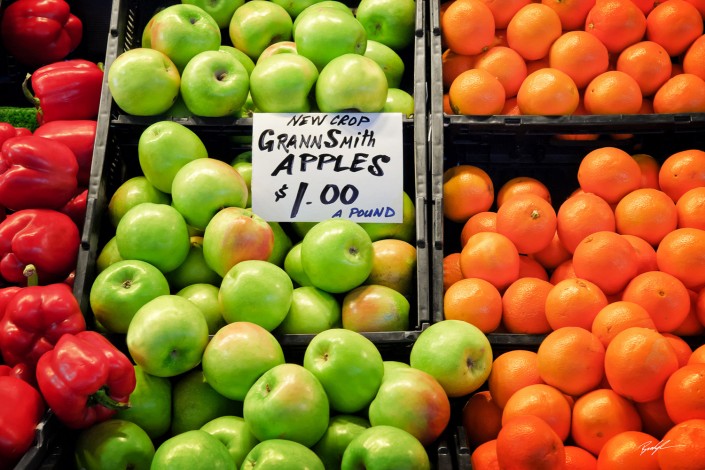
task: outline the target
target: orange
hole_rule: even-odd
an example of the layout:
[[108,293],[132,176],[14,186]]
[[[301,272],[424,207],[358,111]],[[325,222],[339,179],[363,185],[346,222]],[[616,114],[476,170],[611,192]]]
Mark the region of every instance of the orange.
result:
[[600,470],[619,470],[628,469],[651,470],[660,470],[655,452],[645,451],[646,447],[655,445],[658,441],[655,437],[640,431],[625,431],[610,438],[601,449],[597,459],[597,468]]
[[594,193],[585,192],[568,198],[560,206],[557,213],[557,235],[567,250],[572,254],[578,245],[586,236],[599,231],[615,231],[616,227],[614,212],[606,201]]
[[705,284],[705,230],[694,228],[678,228],[664,237],[656,250],[659,269],[676,277],[689,289],[698,290]]
[[683,228],[696,228],[705,230],[705,186],[690,189],[679,198],[676,204],[676,209],[678,221],[678,227]]
[[487,211],[494,201],[494,186],[488,174],[480,168],[472,165],[456,165],[445,170],[443,176],[443,215],[454,222],[463,223],[473,215],[479,212]]
[[646,18],[646,38],[663,46],[669,56],[675,57],[683,54],[697,38],[703,34],[703,19],[695,6],[684,0],[668,0],[654,7]]
[[456,53],[450,49],[446,49],[442,55],[442,76],[444,89],[448,90],[455,78],[461,73],[474,67],[475,60],[476,55],[464,55]]
[[[705,334],[705,327],[698,317],[698,304],[697,306],[698,293],[692,290],[689,290],[690,302],[690,309],[686,318],[679,326],[670,332],[673,336],[683,337],[684,336],[695,336]],[[692,355],[692,350],[690,352]]]
[[645,308],[653,320],[657,330],[661,332],[673,331],[685,320],[690,310],[690,294],[682,282],[672,275],[662,271],[650,271],[638,275],[628,283],[622,294],[622,300],[633,302]]
[[584,29],[598,38],[605,44],[610,53],[618,54],[627,47],[641,41],[646,31],[646,18],[643,12],[630,0],[598,0],[587,14]]
[[497,217],[496,226],[497,232],[507,236],[514,244],[519,252],[525,254],[535,253],[546,247],[551,241],[556,231],[556,214],[551,204],[541,197],[533,194],[523,194],[511,198],[505,201],[497,211]]
[[691,189],[698,187],[705,186],[705,151],[697,149],[689,149],[674,153],[667,157],[662,164],[659,171],[659,183],[660,189],[670,196],[675,203],[684,194]]
[[658,270],[658,266],[656,260],[656,252],[653,246],[642,238],[632,235],[622,234],[623,238],[627,239],[633,247],[637,254],[639,267],[637,273],[638,274],[645,272]]
[[632,156],[637,162],[641,170],[641,188],[648,188],[659,189],[658,180],[658,176],[660,165],[656,159],[650,155],[641,153],[632,155]]
[[546,298],[553,285],[546,280],[533,277],[521,277],[508,286],[502,296],[502,319],[504,327],[511,333],[534,334],[546,334],[552,329],[546,320],[545,307]]
[[450,109],[450,104],[449,97],[447,92],[446,91],[443,95],[443,113],[447,115],[453,114],[453,112],[451,108]]
[[504,424],[497,437],[497,457],[500,469],[530,469],[537,470],[560,469],[564,468],[565,462],[565,451],[563,442],[547,422],[534,415],[524,415],[515,417]]
[[549,68],[549,59],[548,54],[546,57],[536,60],[526,61],[527,67],[527,74],[530,74],[534,72],[543,68]]
[[676,354],[678,358],[679,367],[682,367],[687,364],[692,353],[692,350],[689,344],[682,337],[675,334],[669,333],[662,333],[662,335],[668,339],[673,347]]
[[551,201],[551,196],[548,187],[542,182],[535,178],[527,176],[519,176],[510,179],[502,185],[497,193],[496,202],[498,209],[505,201],[514,196],[529,193],[537,195],[550,203]]
[[683,72],[696,75],[705,80],[705,35],[700,35],[690,46],[683,56],[682,62]]
[[503,115],[520,115],[520,112],[518,106],[516,97],[512,97],[507,99],[503,108],[500,114]]
[[641,403],[634,403],[638,413],[641,418],[642,422],[643,431],[659,439],[663,437],[667,431],[676,424],[668,416],[662,396],[660,398],[652,401]]
[[495,404],[503,409],[510,397],[517,391],[529,385],[544,383],[538,372],[537,363],[537,355],[534,351],[518,349],[513,349],[502,353],[494,359],[490,373],[487,382],[488,389],[494,400]]
[[550,67],[545,67],[530,73],[523,82],[517,94],[517,101],[521,114],[530,115],[568,115],[574,112],[578,106],[580,97],[577,86],[570,76],[564,72]]
[[495,21],[495,25],[497,29],[505,29],[516,12],[532,0],[483,0],[491,10]]
[[514,50],[505,46],[495,46],[477,56],[474,65],[475,68],[487,71],[497,78],[504,88],[505,92],[505,98],[510,98],[516,96],[521,84],[527,75],[525,60]]
[[[608,70],[609,64],[609,53],[605,45],[593,35],[585,31],[578,30],[564,32],[552,45],[549,52],[549,63],[550,67],[563,71],[571,77],[579,89],[585,88],[594,78]],[[562,3],[555,0],[546,0],[554,4]]]
[[614,211],[617,233],[637,236],[656,246],[666,234],[677,228],[678,218],[676,207],[672,199],[665,193],[657,189],[645,188],[639,188],[625,195],[618,203]]
[[586,111],[590,114],[639,114],[642,103],[642,93],[638,82],[631,76],[624,72],[617,70],[611,70],[601,73],[589,82],[585,89],[583,98]]
[[613,338],[620,332],[631,327],[641,327],[645,328],[656,329],[654,322],[646,309],[638,304],[632,302],[620,300],[609,303],[598,312],[593,321],[591,330],[600,340],[606,348]]
[[490,115],[499,114],[503,108],[506,97],[505,89],[499,79],[486,70],[474,68],[460,73],[452,83],[448,91],[450,104],[454,114],[467,115]]
[[[705,325],[705,289],[700,289],[696,295],[695,302],[693,306],[694,311],[695,315],[702,324]],[[698,348],[695,350],[702,354],[702,357],[705,361],[705,349]]]
[[603,379],[604,368],[605,348],[596,335],[582,327],[561,327],[548,334],[541,343],[537,351],[537,362],[539,373],[544,382],[571,396],[579,396],[598,387]]
[[498,290],[502,291],[518,278],[520,262],[518,252],[515,246],[506,236],[492,232],[480,232],[470,237],[461,252],[460,267],[465,278],[475,277],[487,280],[495,286]]
[[527,61],[540,59],[547,56],[552,43],[563,33],[560,18],[554,10],[541,3],[529,3],[515,13],[506,28],[508,46],[515,50]]
[[446,292],[449,287],[456,282],[463,279],[462,273],[460,269],[460,252],[454,252],[445,256],[443,260],[443,280],[444,292]]
[[671,77],[672,67],[671,59],[667,51],[658,43],[651,41],[641,41],[626,48],[619,54],[616,64],[616,70],[626,73],[635,79],[640,88],[641,92],[643,96],[651,96]]
[[685,0],[687,1],[695,6],[698,10],[703,18],[705,19],[705,1],[701,0]]
[[682,73],[674,76],[664,83],[655,94],[653,100],[654,113],[692,113],[705,112],[705,80],[694,74]]
[[567,279],[576,278],[572,261],[572,257],[562,263],[554,269],[548,281],[555,285],[561,281]]
[[478,54],[489,47],[494,38],[495,32],[495,25],[494,18],[490,9],[482,0],[464,0],[451,3],[445,10],[440,19],[441,32],[446,45],[457,54],[468,55]]
[[583,191],[593,193],[601,197],[609,204],[616,204],[624,196],[634,190],[639,188],[641,180],[641,170],[637,162],[625,151],[615,147],[605,146],[591,151],[582,158],[578,170],[578,181]]
[[545,306],[546,318],[552,329],[556,330],[568,326],[580,327],[587,330],[591,330],[594,319],[600,310],[608,305],[608,299],[598,286],[591,282],[584,279],[573,278],[562,280],[554,285],[546,298]]
[[605,358],[605,374],[609,384],[615,392],[628,399],[638,402],[645,402],[654,400],[661,396],[667,379],[678,367],[678,358],[670,342],[661,334],[653,329],[640,327],[630,327],[618,333],[612,339],[606,349]]
[[595,0],[543,0],[540,2],[555,10],[561,21],[563,31],[569,31],[584,28],[585,20],[589,11],[595,5]]
[[666,409],[669,417],[676,423],[681,423],[690,419],[705,419],[705,364],[696,363],[682,366],[669,377],[665,385],[663,396]]
[[496,439],[494,439],[481,444],[472,451],[470,459],[471,468],[477,470],[499,470],[499,465],[497,461]]
[[661,470],[701,470],[705,461],[705,420],[701,419],[691,419],[677,424],[663,436],[663,442],[673,443],[669,445],[661,446],[657,452],[658,460]]
[[454,283],[446,290],[443,300],[444,313],[445,319],[461,320],[474,325],[484,333],[489,333],[497,329],[502,319],[502,298],[496,287],[486,280],[478,278],[465,278]]
[[565,448],[566,459],[565,470],[597,470],[597,460],[590,452],[580,447],[573,445],[566,445]]
[[701,345],[693,350],[688,362],[689,364],[704,363],[705,365],[705,345]]
[[639,267],[637,254],[632,245],[620,235],[614,232],[600,231],[587,236],[578,244],[573,255],[573,264],[576,276],[585,279],[594,283],[608,296],[619,292],[635,277]]
[[490,231],[496,232],[496,212],[484,211],[473,215],[466,221],[461,231],[460,240],[462,247],[466,244],[468,238],[474,234],[479,232]]
[[548,423],[562,441],[566,440],[570,432],[571,416],[571,406],[559,389],[545,383],[528,385],[516,391],[508,400],[502,411],[502,424],[504,425],[517,416],[533,415]]
[[474,448],[481,444],[496,438],[498,433],[501,428],[502,416],[502,409],[498,407],[490,392],[485,390],[473,393],[467,400],[463,406],[461,414],[462,424],[466,434],[467,440],[467,444]]
[[528,255],[520,255],[520,265],[519,278],[526,277],[537,278],[548,282],[549,277],[548,273],[544,267],[537,261]]
[[[537,252],[532,254],[532,258],[539,262],[546,270],[552,270],[554,269],[563,262],[571,258],[571,254],[565,247],[558,235],[557,230],[549,245],[543,249]],[[655,251],[654,253],[654,261],[655,259]]]

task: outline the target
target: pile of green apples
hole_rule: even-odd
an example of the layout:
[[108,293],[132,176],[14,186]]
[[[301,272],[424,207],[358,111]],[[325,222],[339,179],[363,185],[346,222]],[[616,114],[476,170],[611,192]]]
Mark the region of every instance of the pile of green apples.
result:
[[156,12],[145,26],[141,38],[141,47],[135,47],[120,54],[108,66],[108,85],[115,102],[125,113],[140,116],[162,115],[211,117],[250,116],[253,112],[276,113],[312,112],[399,112],[406,116],[414,114],[414,96],[400,87],[405,73],[410,73],[402,58],[413,44],[416,25],[416,2],[412,0],[362,0],[352,7],[337,0],[248,0],[184,0]]

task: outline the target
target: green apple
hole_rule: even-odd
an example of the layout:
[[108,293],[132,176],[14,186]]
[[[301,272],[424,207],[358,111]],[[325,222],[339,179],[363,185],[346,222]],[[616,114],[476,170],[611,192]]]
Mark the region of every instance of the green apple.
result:
[[100,273],[110,265],[114,263],[122,260],[122,259],[117,248],[117,243],[115,235],[108,240],[99,253],[96,260],[96,267],[97,273]]
[[283,267],[284,261],[287,254],[293,246],[293,243],[290,237],[283,228],[279,222],[269,222],[268,223],[272,229],[274,236],[274,245],[271,253],[267,260],[271,263],[281,267]]
[[385,375],[378,392],[370,404],[368,412],[369,420],[372,426],[383,425],[394,426],[403,429],[413,435],[425,446],[430,445],[439,438],[449,424],[451,413],[450,401],[443,388],[433,376],[420,370],[409,367],[396,369]]
[[250,91],[255,107],[262,112],[282,113],[295,112],[308,112],[310,108],[310,101],[309,97],[318,77],[318,71],[315,65],[306,57],[296,54],[277,54],[258,60],[252,74]]
[[353,413],[364,409],[375,397],[382,381],[384,370],[381,353],[370,339],[354,331],[337,328],[327,330],[317,334],[311,341],[305,350],[303,365],[318,378],[326,392],[332,409],[341,413]]
[[164,113],[165,117],[180,119],[189,118],[193,116],[193,114],[186,106],[181,95],[179,95],[172,106]]
[[245,0],[182,0],[182,3],[187,4],[191,4],[200,7],[214,19],[221,30],[228,27],[231,18],[235,10],[245,2]]
[[349,291],[342,300],[342,323],[344,328],[359,332],[394,331],[404,331],[409,329],[409,318],[410,304],[408,299],[401,293],[389,287],[381,285],[364,285]]
[[224,326],[214,334],[203,354],[202,365],[204,375],[209,384],[222,395],[234,400],[243,400],[250,388],[261,375],[273,367],[285,362],[283,350],[276,338],[268,331],[260,326],[253,323],[240,321],[228,324]]
[[302,366],[294,363],[286,363],[275,366],[263,374],[252,386],[244,399],[243,416],[254,435],[261,441],[277,438],[291,440],[310,447],[322,437],[328,427],[330,412],[328,398],[321,384],[313,374]]
[[273,43],[290,40],[293,21],[288,13],[282,6],[267,0],[250,0],[236,10],[233,15],[229,27],[229,35],[233,46],[243,51],[255,62],[264,49]]
[[404,90],[397,88],[389,88],[385,105],[382,111],[388,113],[401,113],[405,117],[409,118],[413,116],[415,109],[415,105],[413,96]]
[[186,260],[190,247],[190,239],[186,222],[178,211],[169,205],[149,203],[142,203],[129,210],[121,219],[116,228],[116,239],[117,247],[121,257],[126,260],[131,259],[141,260],[151,264],[164,273],[174,270]]
[[290,225],[293,231],[299,238],[299,239],[303,239],[305,235],[311,228],[317,224],[317,222],[308,222],[294,221],[290,223]]
[[194,5],[180,3],[171,5],[156,13],[150,21],[149,30],[149,44],[151,48],[168,55],[177,67],[181,71],[192,58],[202,51],[217,50],[221,44],[221,32],[215,20],[201,8]]
[[295,41],[280,41],[275,43],[271,44],[264,50],[262,52],[258,58],[258,62],[268,57],[273,55],[284,54],[297,54]]
[[403,192],[402,223],[359,223],[368,233],[373,241],[388,238],[400,239],[412,244],[416,241],[416,215],[415,204],[407,192]]
[[316,102],[321,112],[337,112],[356,111],[370,113],[381,112],[386,102],[388,88],[386,75],[382,69],[374,60],[359,54],[348,53],[334,58],[321,70],[316,85]]
[[392,288],[408,298],[415,292],[416,284],[417,260],[417,252],[415,247],[406,241],[394,239],[382,239],[373,242],[373,264],[371,273],[364,283],[370,285],[381,285]]
[[368,234],[356,223],[346,219],[328,219],[318,223],[307,232],[301,243],[301,258],[303,269],[313,285],[331,293],[341,293],[346,292],[362,284],[371,272],[373,255],[372,242]]
[[321,1],[322,0],[271,0],[282,6],[290,15],[294,19],[298,17],[298,15],[308,7]]
[[194,284],[210,284],[218,287],[223,279],[207,265],[203,253],[203,236],[190,236],[190,248],[186,259],[174,270],[167,273],[166,277],[172,290],[180,290]]
[[225,275],[220,287],[219,300],[226,323],[238,322],[242,321],[255,323],[268,331],[274,330],[284,319],[292,302],[293,284],[290,278],[282,268],[272,263],[262,260],[244,260],[233,266]]
[[204,230],[214,215],[225,207],[245,207],[248,196],[248,191],[246,183],[242,176],[229,164],[213,158],[205,158],[191,161],[180,168],[174,177],[172,184],[172,192],[173,206],[182,214],[189,225],[197,229]]
[[397,51],[406,47],[412,43],[415,37],[416,19],[416,2],[412,0],[360,0],[356,10],[356,17],[364,27],[370,39],[377,41],[388,46]]
[[235,470],[236,468],[228,450],[222,442],[210,434],[200,429],[195,429],[173,436],[161,443],[156,450],[152,463],[151,469],[186,469],[195,470],[199,469],[208,470]]
[[214,334],[222,327],[226,324],[223,317],[219,301],[219,288],[212,284],[196,283],[187,286],[178,291],[176,294],[187,299],[196,305],[204,316],[208,325],[208,330],[210,335]]
[[128,468],[138,470],[149,470],[155,453],[155,448],[150,438],[142,428],[133,422],[119,419],[108,419],[81,431],[76,439],[74,454],[78,468],[89,470],[103,470],[107,468]]
[[107,267],[97,275],[90,289],[89,300],[92,311],[96,319],[108,331],[122,334],[127,332],[129,324],[136,313],[143,305],[157,297],[169,294],[170,290],[167,280],[161,271],[147,262],[132,259],[116,262]]
[[341,327],[341,308],[339,302],[332,294],[312,286],[301,286],[294,289],[290,308],[285,318],[276,330],[276,334],[316,334],[329,329]]
[[274,234],[272,229],[266,221],[248,209],[236,207],[228,207],[221,210],[214,215],[206,227],[203,237],[203,252],[205,260],[209,267],[221,276],[225,276],[232,267],[245,260],[265,260],[271,255],[274,245]]
[[342,414],[331,416],[328,428],[323,436],[311,449],[319,456],[326,469],[336,469],[340,468],[343,454],[349,443],[364,430],[370,427],[370,423],[367,419],[357,415],[349,415]]
[[301,259],[301,253],[302,243],[300,242],[292,246],[287,253],[284,260],[284,268],[288,275],[298,286],[314,286],[304,270]]
[[386,76],[389,88],[399,88],[405,71],[405,65],[403,60],[395,50],[386,45],[374,40],[368,39],[364,55],[372,59],[380,65]]
[[208,157],[208,151],[200,138],[195,132],[183,125],[173,121],[157,121],[149,126],[141,133],[138,143],[138,155],[140,167],[144,175],[152,185],[162,192],[171,193],[173,178],[181,167],[193,160]]
[[249,90],[249,75],[245,67],[237,59],[227,52],[216,50],[210,50],[199,53],[190,60],[183,70],[181,78],[180,92],[186,106],[194,115],[206,117],[220,117],[231,116],[241,109],[247,98]]
[[219,49],[221,51],[227,52],[237,59],[246,69],[249,76],[254,68],[255,64],[253,60],[246,54],[240,50],[232,46],[225,45],[221,45]]
[[318,456],[309,448],[299,443],[284,439],[275,439],[277,438],[261,442],[254,447],[245,458],[241,470],[323,470],[324,466]]
[[174,103],[179,94],[180,82],[180,74],[176,66],[168,56],[156,50],[148,48],[134,48],[122,53],[109,65],[107,78],[109,90],[115,103],[126,113],[139,116],[153,116],[165,113]]
[[361,23],[353,16],[337,8],[319,8],[315,13],[305,15],[298,23],[294,40],[298,54],[311,60],[320,71],[334,58],[347,54],[354,54],[363,55],[366,49],[367,34]]
[[165,204],[170,204],[170,199],[169,195],[157,189],[143,176],[135,176],[122,183],[116,190],[111,197],[108,206],[108,214],[111,223],[115,228],[119,221],[128,210],[136,205],[146,202]]
[[449,397],[455,397],[467,395],[473,392],[485,383],[491,369],[493,358],[492,348],[485,334],[472,324],[459,320],[444,320],[430,326],[421,332],[412,347],[410,354],[410,366],[422,370],[435,377],[443,387]]
[[162,377],[171,377],[187,372],[199,364],[209,339],[208,326],[204,316],[193,303],[182,297],[174,295],[163,295],[152,300],[139,309],[133,318],[126,335],[126,344],[133,361],[142,367],[146,373]]
[[171,424],[172,394],[172,386],[170,378],[153,376],[145,372],[139,365],[134,365],[136,385],[129,399],[130,407],[118,410],[113,417],[133,422],[140,426],[147,433],[151,439],[155,440],[165,435],[170,428]]
[[394,470],[401,469],[430,470],[431,466],[428,455],[423,445],[410,433],[394,426],[379,425],[367,428],[351,441],[344,453],[341,464],[341,470],[353,470],[363,468],[373,468],[377,470]]
[[[252,204],[251,184],[252,176],[252,170],[251,151],[248,152],[250,156],[249,160],[237,160],[237,158],[231,162],[231,166],[239,173],[244,180],[246,184],[248,191],[248,196],[247,201],[245,207],[251,208]],[[248,98],[251,100],[251,93]]]
[[307,15],[313,13],[317,13],[320,9],[329,7],[336,8],[354,17],[351,7],[340,1],[334,0],[324,0],[312,4],[307,7],[298,14],[294,20],[292,28],[292,36],[295,37],[295,34],[298,23]]
[[392,360],[384,360],[384,371],[385,376],[389,375],[393,371],[400,368],[410,368],[409,364],[404,362]]
[[207,432],[215,437],[225,445],[229,452],[234,462],[237,469],[240,469],[247,455],[259,442],[255,436],[250,431],[242,417],[226,415],[215,418],[202,426],[201,430]]

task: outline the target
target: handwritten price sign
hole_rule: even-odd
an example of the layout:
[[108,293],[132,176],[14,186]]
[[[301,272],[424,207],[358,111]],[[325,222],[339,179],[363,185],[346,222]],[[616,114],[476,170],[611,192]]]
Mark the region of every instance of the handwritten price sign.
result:
[[255,213],[269,221],[284,222],[291,221],[316,222],[330,218],[344,218],[359,222],[398,223],[403,222],[403,158],[401,113],[364,114],[356,113],[255,114],[253,118],[253,139],[252,208]]

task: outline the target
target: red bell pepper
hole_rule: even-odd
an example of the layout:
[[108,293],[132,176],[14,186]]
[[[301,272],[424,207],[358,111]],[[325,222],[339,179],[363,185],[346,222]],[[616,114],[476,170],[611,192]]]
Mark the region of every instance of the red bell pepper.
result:
[[26,382],[15,377],[5,376],[0,376],[0,432],[0,469],[11,469],[29,449],[33,444],[35,436],[35,431],[42,418],[45,411],[45,404],[38,390]]
[[78,46],[82,39],[83,27],[81,20],[71,13],[69,4],[62,0],[19,0],[6,7],[0,28],[4,47],[18,62],[35,67],[58,61],[63,59]]
[[89,181],[97,126],[97,121],[93,120],[59,120],[46,123],[40,126],[34,131],[34,135],[59,141],[67,145],[73,152],[78,164],[78,171],[77,178],[79,186],[86,187]]
[[[103,79],[103,70],[101,65],[82,59],[74,59],[65,61],[56,62],[39,68],[25,79],[23,90],[27,98],[34,104],[38,111],[37,118],[38,125],[57,120],[92,120],[97,118]],[[34,92],[34,97],[28,87],[28,82],[31,77],[31,87]]]
[[47,403],[59,420],[71,429],[82,429],[107,419],[114,415],[117,410],[129,407],[128,400],[136,385],[136,378],[133,365],[126,355],[121,352],[107,339],[97,332],[87,330],[74,335],[66,334],[60,338],[53,349],[47,352],[39,359],[36,370],[37,383]]
[[64,205],[76,194],[78,165],[74,154],[68,146],[56,140],[31,135],[11,138],[3,143],[0,153],[0,205],[12,210],[39,208],[59,209]]
[[57,211],[46,209],[26,209],[10,214],[0,225],[0,276],[13,285],[26,285],[27,280],[24,274],[25,267],[29,264],[35,265],[41,283],[46,284],[62,281],[75,269],[80,241],[78,228],[69,216]]
[[81,231],[85,222],[87,207],[87,198],[88,190],[86,189],[79,193],[66,203],[59,211],[69,216],[79,229]]

